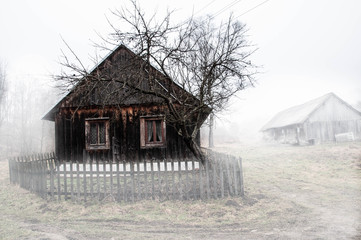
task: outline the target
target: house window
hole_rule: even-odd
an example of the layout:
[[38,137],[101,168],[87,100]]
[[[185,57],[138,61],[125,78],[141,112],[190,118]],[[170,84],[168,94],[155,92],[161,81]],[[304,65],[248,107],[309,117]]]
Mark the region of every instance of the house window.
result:
[[154,116],[150,117],[141,117],[140,122],[140,126],[141,132],[140,130],[141,137],[140,135],[141,146],[142,148],[157,147],[165,147],[166,145],[166,126],[165,121],[163,116]]
[[108,149],[110,148],[109,137],[109,119],[107,118],[94,118],[92,119],[86,119],[85,122],[86,147],[87,150],[101,150]]

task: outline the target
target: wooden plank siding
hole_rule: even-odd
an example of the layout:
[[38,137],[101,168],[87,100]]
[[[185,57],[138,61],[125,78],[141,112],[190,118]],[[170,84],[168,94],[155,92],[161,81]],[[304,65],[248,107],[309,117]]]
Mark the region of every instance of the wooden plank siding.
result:
[[319,98],[312,100],[301,105],[295,106],[285,110],[275,115],[262,129],[265,140],[273,140],[284,143],[306,143],[310,142],[314,143],[329,142],[335,141],[335,135],[342,134],[352,134],[354,139],[361,139],[361,113],[348,104],[333,93],[329,93]]
[[[131,159],[135,161],[153,158],[176,158],[180,157],[191,156],[191,154],[181,138],[171,125],[167,124],[166,119],[166,145],[161,147],[152,147],[144,149],[140,147],[141,134],[140,125],[141,117],[146,116],[157,116],[162,115],[163,108],[158,106],[132,106],[127,108],[108,107],[96,109],[95,108],[74,110],[69,108],[61,108],[55,119],[55,129],[56,153],[60,160],[69,161],[77,159],[82,161],[83,157],[83,150],[86,149],[86,136],[85,125],[86,119],[93,118],[105,118],[109,119],[109,149],[89,151],[89,153],[97,151],[103,154],[110,154],[119,158],[129,160]],[[200,141],[199,132],[197,138],[198,144]],[[114,149],[120,152],[114,153]],[[116,149],[113,144],[117,144]]]

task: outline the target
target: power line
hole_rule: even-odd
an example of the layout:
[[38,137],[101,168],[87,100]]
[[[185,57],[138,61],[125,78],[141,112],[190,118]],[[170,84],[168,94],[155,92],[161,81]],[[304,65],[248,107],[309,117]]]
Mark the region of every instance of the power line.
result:
[[[242,1],[243,0],[235,0],[226,6],[221,9],[217,12],[209,16],[211,17],[208,18],[212,19],[224,12],[235,5]],[[239,15],[234,19],[236,19],[252,11],[266,3],[271,0],[266,0],[262,2],[253,7]],[[210,5],[214,2],[216,1],[214,0],[213,1],[207,4],[203,9],[204,9]],[[198,13],[202,10],[200,10],[196,12]]]
[[212,19],[214,18],[228,9],[232,7],[238,3],[242,1],[243,0],[236,0],[234,1],[223,8],[214,14],[213,15],[212,14],[210,18]]
[[207,4],[202,8],[193,14],[194,15],[195,15],[202,11],[208,7],[216,1],[217,0],[214,0],[212,1]]
[[237,18],[238,18],[250,12],[264,4],[269,1],[271,0],[266,0],[264,1],[252,8],[248,10],[236,17]]

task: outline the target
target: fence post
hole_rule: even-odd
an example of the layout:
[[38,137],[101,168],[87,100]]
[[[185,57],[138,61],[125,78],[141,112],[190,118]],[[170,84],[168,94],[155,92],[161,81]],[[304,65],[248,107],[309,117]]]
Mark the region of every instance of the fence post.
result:
[[123,175],[124,183],[123,192],[123,196],[124,202],[127,202],[128,201],[128,197],[127,190],[128,192],[127,185],[127,177],[126,162],[127,161],[123,160]]
[[73,167],[74,159],[73,156],[70,161],[70,187],[71,201],[75,201],[74,194],[74,177],[73,175],[74,171]]
[[11,183],[15,184],[13,183],[15,183],[16,173],[14,167],[15,163],[14,165],[14,160],[13,158],[9,158],[8,160],[9,166],[10,182]]
[[205,161],[206,165],[206,191],[207,191],[206,195],[208,200],[210,199],[210,185],[209,170],[209,159],[208,159]]
[[202,163],[200,161],[199,164],[199,188],[200,192],[199,190],[200,196],[199,195],[200,199],[203,199],[203,175],[202,177],[203,173],[203,169],[204,167]]
[[46,180],[45,176],[46,172],[45,169],[46,169],[45,165],[46,166],[45,162],[46,160],[43,154],[39,154],[38,156],[39,160],[38,160],[40,164],[40,173],[39,171],[40,176],[39,181],[40,179],[40,184],[39,182],[40,188],[40,196],[42,196],[45,200],[46,198],[45,192],[46,188]]
[[12,167],[12,163],[11,158],[8,159],[9,173],[9,177],[10,183],[13,183],[13,176]]
[[192,157],[192,184],[193,182],[192,187],[193,199],[196,199],[197,198],[196,193],[196,179],[195,168],[195,164],[194,157]]
[[131,187],[131,199],[133,203],[135,200],[135,186],[134,171],[134,162],[132,161],[130,161],[130,166],[131,182],[132,180]]
[[86,172],[87,156],[87,152],[84,148],[83,153],[83,182],[84,196],[84,200],[86,203],[87,199],[87,187]]
[[50,163],[52,164],[49,164],[50,174],[50,191],[51,199],[54,200],[54,175],[55,161],[54,163],[55,157],[55,152],[53,156],[52,152],[49,157],[51,159],[49,163]]
[[171,158],[171,164],[172,180],[172,195],[173,199],[176,199],[176,192],[175,181],[174,166],[174,160],[175,159]]
[[155,192],[154,177],[154,169],[153,160],[155,159],[151,158],[150,163],[151,161],[151,177],[152,193],[152,200],[156,199],[155,198]]
[[244,186],[243,173],[242,158],[238,158],[239,170],[240,175],[239,177],[240,183],[240,187],[241,195],[243,198],[244,194]]
[[80,201],[80,195],[81,191],[80,186],[80,171],[79,156],[76,160],[76,177],[77,193],[77,201]]
[[157,165],[158,179],[158,183],[159,195],[159,199],[160,201],[162,196],[161,177],[160,162],[159,157],[157,160]]
[[114,197],[113,194],[113,159],[112,157],[108,157],[109,162],[110,178],[110,196],[113,197]]
[[104,192],[103,190],[104,195],[103,196],[103,200],[106,196],[107,190],[106,181],[107,183],[106,178],[106,167],[107,169],[106,164],[104,157],[104,153],[102,159],[103,163],[103,186],[104,190],[103,188]]
[[179,193],[179,198],[181,201],[183,197],[182,188],[182,180],[181,167],[182,169],[181,163],[181,159],[178,159],[178,177]]
[[217,199],[218,197],[217,182],[217,174],[218,164],[217,166],[215,159],[212,163],[212,168],[213,182],[214,194],[214,198]]
[[89,157],[90,173],[90,197],[93,198],[94,198],[94,189],[93,174],[93,162],[94,158],[93,160],[94,155],[93,153],[89,153]]
[[56,157],[55,160],[57,168],[57,185],[58,201],[62,200],[61,199],[61,191],[60,176],[60,159]]
[[96,152],[95,154],[96,167],[97,177],[97,190],[98,200],[102,199],[101,198],[100,193],[101,195],[100,190],[100,171],[99,160],[99,156]]
[[227,181],[228,195],[233,196],[232,186],[232,182],[231,178],[230,169],[229,157],[228,155],[225,164],[226,162],[226,173],[227,173],[226,175]]
[[67,180],[67,163],[65,159],[63,162],[63,174],[64,190],[64,199],[67,200],[68,198]]
[[144,198],[147,199],[148,197],[148,185],[147,181],[148,181],[147,177],[148,179],[147,174],[147,165],[146,158],[144,158],[144,168],[143,166],[144,172],[144,186],[145,184],[144,191]]
[[232,165],[233,169],[234,181],[233,180],[234,184],[234,193],[237,197],[238,195],[238,178],[237,174],[238,162],[236,158],[234,157],[232,157]]
[[142,190],[141,192],[140,179],[140,161],[138,157],[136,161],[137,169],[137,190],[138,188],[137,195],[137,200],[141,200]]
[[119,158],[116,157],[115,160],[116,158],[116,164],[117,168],[116,166],[117,172],[116,176],[117,180],[117,202],[121,202],[120,196],[120,192],[121,188],[120,187],[120,163]]
[[168,164],[167,159],[163,159],[164,163],[164,171],[163,178],[165,182],[165,191],[166,199],[169,200],[168,184]]
[[224,198],[224,178],[223,165],[223,161],[219,161],[219,165],[220,179],[221,196],[221,198]]

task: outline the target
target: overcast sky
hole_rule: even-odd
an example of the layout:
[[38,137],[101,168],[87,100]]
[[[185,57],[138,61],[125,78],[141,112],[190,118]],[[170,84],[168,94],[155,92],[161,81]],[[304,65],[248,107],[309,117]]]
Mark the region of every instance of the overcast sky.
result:
[[[217,129],[224,133],[231,133],[242,139],[255,133],[276,113],[286,108],[302,103],[332,91],[352,105],[361,100],[361,13],[361,1],[353,0],[230,0],[165,1],[155,0],[150,1],[140,0],[141,7],[150,14],[156,11],[163,12],[166,7],[177,10],[174,15],[174,21],[186,20],[193,12],[197,16],[208,14],[215,15],[218,22],[227,17],[231,12],[249,28],[249,39],[258,49],[251,59],[254,64],[262,66],[256,87],[242,92],[217,124]],[[91,69],[93,67],[89,59],[95,52],[92,42],[101,42],[96,33],[105,35],[111,32],[105,17],[111,17],[110,10],[127,5],[128,1],[112,0],[93,1],[85,0],[2,0],[0,6],[0,59],[7,64],[8,80],[24,80],[28,81],[51,80],[49,75],[59,73],[60,69],[58,62],[62,49],[66,49],[61,36]]]

